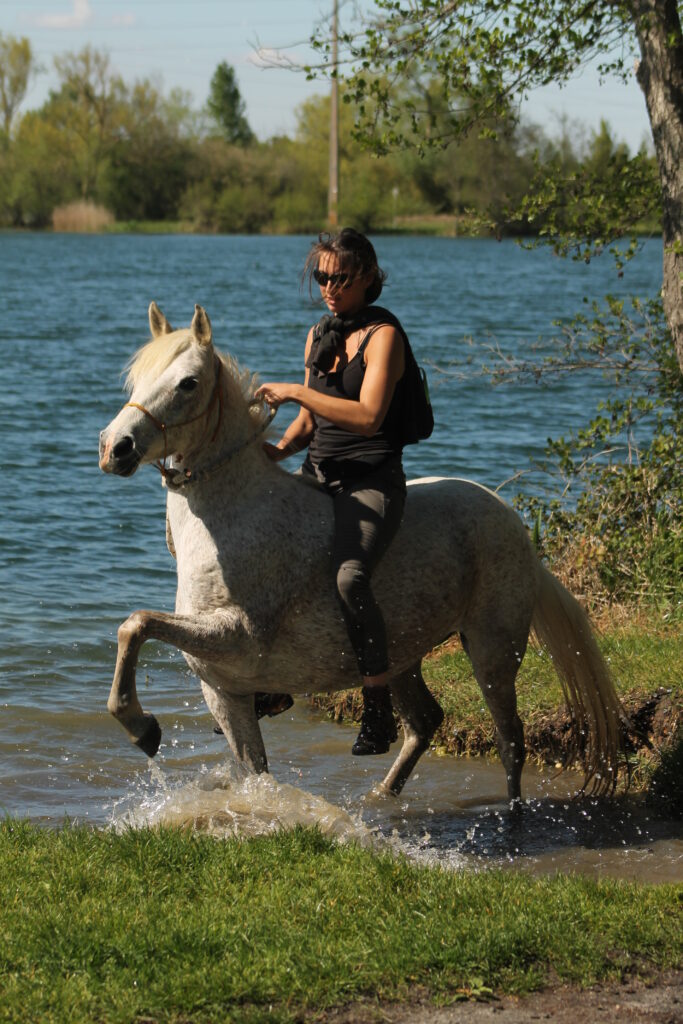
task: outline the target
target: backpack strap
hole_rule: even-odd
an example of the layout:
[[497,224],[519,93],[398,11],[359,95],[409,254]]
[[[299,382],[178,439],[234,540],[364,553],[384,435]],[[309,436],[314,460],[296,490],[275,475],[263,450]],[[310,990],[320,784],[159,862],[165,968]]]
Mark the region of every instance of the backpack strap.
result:
[[386,326],[393,326],[392,324],[385,322],[378,322],[370,325],[364,337],[358,347],[356,354],[360,353],[363,356],[368,343],[373,334],[380,328]]

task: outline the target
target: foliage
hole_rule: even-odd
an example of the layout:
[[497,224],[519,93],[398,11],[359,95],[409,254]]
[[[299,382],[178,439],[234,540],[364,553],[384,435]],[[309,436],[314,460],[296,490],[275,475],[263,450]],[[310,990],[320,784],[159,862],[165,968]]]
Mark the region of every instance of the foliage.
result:
[[59,78],[60,88],[52,92],[41,112],[44,121],[57,127],[61,134],[75,174],[79,195],[83,198],[99,198],[106,166],[125,128],[125,100],[126,88],[122,79],[111,70],[109,59],[105,53],[87,47],[77,54],[68,54],[55,58],[55,65]]
[[556,254],[586,261],[601,253],[608,241],[632,234],[628,248],[623,252],[615,245],[612,251],[619,269],[638,249],[638,230],[644,226],[657,224],[661,206],[661,199],[656,160],[643,149],[631,157],[625,144],[614,144],[607,123],[602,120],[599,132],[593,134],[587,152],[581,161],[550,151],[541,157],[537,151],[534,155],[534,170],[528,188],[517,208],[506,207],[502,212],[502,224],[523,220],[537,235],[537,241],[548,241]]
[[246,117],[246,109],[237,84],[234,69],[224,61],[217,66],[210,83],[210,90],[207,106],[209,113],[220,130],[223,137],[230,144],[245,146],[251,144],[255,139]]
[[[495,134],[495,123],[503,123],[516,115],[518,102],[530,88],[567,80],[583,62],[602,54],[601,70],[625,76],[628,59],[635,48],[627,4],[585,3],[581,0],[485,0],[476,6],[457,0],[422,0],[408,5],[391,0],[375,0],[376,13],[361,32],[343,34],[342,50],[352,69],[346,77],[353,101],[358,105],[357,133],[379,152],[399,146],[419,147],[442,146],[465,136],[476,125],[484,135]],[[418,86],[426,80],[438,80],[441,102],[438,111]],[[313,43],[328,60],[332,43],[322,31]]]
[[[656,160],[643,151],[631,158],[625,146],[615,144],[605,123],[591,141],[590,153],[583,155],[564,138],[558,146],[526,127],[516,137],[520,101],[531,87],[566,81],[584,63],[602,54],[601,72],[627,77],[627,58],[635,49],[634,16],[627,6],[599,2],[586,5],[578,0],[487,0],[474,8],[461,0],[423,0],[407,6],[388,0],[376,0],[376,12],[361,32],[344,34],[342,42],[350,68],[345,77],[345,101],[354,107],[354,137],[378,154],[406,150],[416,160],[461,165],[463,148],[477,148],[476,171],[490,168],[491,186],[482,188],[481,177],[475,183],[476,202],[468,202],[467,188],[459,190],[466,205],[476,212],[476,223],[498,236],[514,228],[551,243],[557,251],[585,259],[635,228],[657,223],[662,197]],[[313,42],[324,57],[322,68],[308,69],[312,76],[328,68],[330,41],[322,30]],[[618,260],[633,254],[634,241],[625,254],[616,253]]]
[[[635,72],[646,102],[655,152],[662,209],[664,307],[679,365],[683,372],[683,239],[681,162],[683,157],[683,35],[678,4],[667,0],[590,0],[483,0],[475,5],[463,0],[416,0],[408,5],[396,0],[375,0],[375,11],[360,33],[343,35],[341,65],[348,61],[347,98],[357,106],[356,137],[379,153],[414,146],[420,153],[458,141],[475,128],[481,137],[496,137],[501,126],[518,117],[520,104],[531,89],[551,83],[564,84],[583,64],[598,59],[600,73],[628,78],[627,59],[638,50],[640,58]],[[553,228],[560,233],[559,247],[597,249],[615,240],[654,206],[654,178],[644,158],[624,162],[611,153],[607,168],[558,182],[552,165],[543,166],[521,211],[535,218],[541,210],[545,215],[546,237],[553,239]],[[336,47],[323,30],[313,43],[323,52],[322,66],[309,72],[339,74]],[[436,81],[441,102],[435,105],[424,83]],[[569,195],[576,214],[565,224],[564,202]],[[618,260],[633,253],[633,245]]]
[[187,183],[189,165],[194,153],[193,120],[187,96],[176,90],[166,99],[149,81],[141,81],[125,91],[121,113],[121,126],[117,140],[111,148],[98,192],[100,200],[110,208],[119,219],[160,220],[175,218]]
[[681,939],[675,927],[677,888],[568,877],[540,878],[510,871],[446,872],[354,846],[338,847],[315,831],[296,830],[247,842],[167,829],[131,831],[121,834],[68,828],[55,832],[8,819],[0,825],[0,979],[3,1020],[40,1022],[160,1020],[211,1021],[301,1020],[305,1013],[341,1005],[370,991],[395,999],[417,982],[432,997],[466,997],[494,989],[518,993],[542,987],[549,977],[582,983],[675,964]]
[[509,361],[498,371],[497,380],[506,377],[544,379],[576,370],[601,372],[610,378],[615,389],[587,426],[566,437],[548,442],[544,466],[549,482],[545,496],[520,496],[516,501],[533,524],[542,553],[569,575],[571,588],[601,602],[649,600],[674,613],[683,607],[683,397],[680,375],[659,299],[644,303],[634,299],[629,311],[622,302],[609,298],[605,309],[594,306],[591,317],[582,315],[563,328],[563,347],[540,361]]
[[[108,208],[120,223],[182,220],[196,230],[234,232],[317,232],[326,224],[329,133],[329,96],[315,97],[298,108],[296,135],[259,142],[239,131],[234,142],[206,129],[206,119],[192,110],[189,96],[177,90],[165,96],[158,85],[146,78],[127,85],[112,69],[107,55],[89,48],[57,58],[59,85],[40,109],[16,118],[12,138],[0,139],[0,225],[49,226],[54,208],[82,199]],[[422,157],[410,150],[378,158],[353,139],[355,106],[347,101],[340,110],[341,221],[367,231],[400,230],[417,222],[439,225],[441,217],[453,218],[459,232],[529,233],[545,229],[551,213],[523,209],[537,151],[539,169],[559,158],[564,172],[579,167],[583,155],[575,141],[552,142],[531,126],[516,126],[512,118],[497,126],[498,142],[470,136],[451,149],[428,148]],[[435,79],[420,87],[437,118],[448,116]],[[605,131],[600,145],[622,156],[622,150]],[[350,99],[349,90],[342,84],[341,97]]]
[[18,38],[0,33],[0,111],[2,115],[2,131],[9,137],[14,117],[25,96],[31,78],[41,69],[33,54],[30,42],[26,37]]
[[11,146],[0,158],[0,208],[2,222],[6,224],[42,227],[49,224],[53,209],[80,197],[77,173],[67,139],[58,125],[42,117],[40,112],[29,112],[21,120]]

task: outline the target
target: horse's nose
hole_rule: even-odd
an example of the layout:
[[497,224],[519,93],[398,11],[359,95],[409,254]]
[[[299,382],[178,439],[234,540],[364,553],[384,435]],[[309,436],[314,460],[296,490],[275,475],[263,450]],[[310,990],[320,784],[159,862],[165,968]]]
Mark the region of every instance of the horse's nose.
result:
[[124,458],[132,453],[134,449],[134,443],[133,439],[129,434],[116,443],[112,452],[114,458],[119,459]]

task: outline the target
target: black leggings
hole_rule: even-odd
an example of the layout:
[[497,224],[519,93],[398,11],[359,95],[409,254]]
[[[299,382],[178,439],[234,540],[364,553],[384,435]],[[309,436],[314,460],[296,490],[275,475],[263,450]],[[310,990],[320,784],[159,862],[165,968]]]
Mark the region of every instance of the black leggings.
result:
[[349,637],[362,676],[376,676],[389,668],[386,634],[383,616],[370,587],[371,576],[397,532],[403,516],[406,494],[405,476],[399,458],[392,459],[358,480],[339,482],[326,486],[334,501],[335,529],[332,555],[338,594]]

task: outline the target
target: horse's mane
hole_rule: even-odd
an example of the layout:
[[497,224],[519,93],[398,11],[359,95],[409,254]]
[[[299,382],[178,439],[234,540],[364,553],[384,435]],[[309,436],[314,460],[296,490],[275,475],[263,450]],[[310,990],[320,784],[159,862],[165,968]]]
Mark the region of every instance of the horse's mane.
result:
[[[181,329],[168,334],[163,334],[153,338],[133,355],[123,371],[126,373],[125,388],[130,395],[135,387],[147,378],[154,379],[166,370],[176,358],[198,341],[190,329]],[[248,407],[249,414],[257,426],[261,424],[269,417],[268,408],[261,402],[252,404],[254,394],[258,385],[258,376],[247,369],[241,368],[235,358],[214,348],[215,353],[222,363],[228,388],[239,393]]]

